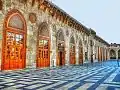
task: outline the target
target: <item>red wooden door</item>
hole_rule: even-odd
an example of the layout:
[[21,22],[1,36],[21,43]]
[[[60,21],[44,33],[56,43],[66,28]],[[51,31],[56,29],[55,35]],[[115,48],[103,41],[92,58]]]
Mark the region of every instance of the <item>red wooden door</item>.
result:
[[49,67],[50,65],[50,59],[49,46],[49,39],[42,39],[42,38],[38,41],[39,43],[38,42],[38,47],[37,51],[38,49],[37,56],[37,67]]
[[65,65],[65,53],[64,46],[64,42],[59,42],[58,47],[58,59],[57,63],[58,61],[58,66],[62,66]]
[[58,52],[59,64],[59,66],[61,66],[65,65],[65,56],[64,52],[60,51],[61,52]]
[[75,46],[73,45],[71,45],[70,50],[70,64],[75,64],[76,63],[75,58]]
[[24,50],[25,50],[24,47],[25,49],[24,44],[24,34],[9,32],[7,32],[6,37],[6,41],[5,39],[6,44],[5,48],[5,52],[4,65],[3,66],[4,70],[7,70],[20,69],[24,68],[26,66],[24,65],[25,63],[24,57],[25,59]]
[[8,13],[8,17],[4,20],[6,21],[5,24],[3,35],[4,35],[3,40],[3,48],[2,52],[3,50],[2,57],[2,70],[7,70],[20,69],[25,68],[26,51],[26,26],[25,21],[22,16],[20,12],[16,10],[12,10],[12,11]]
[[79,47],[79,64],[83,64],[83,48],[81,47]]

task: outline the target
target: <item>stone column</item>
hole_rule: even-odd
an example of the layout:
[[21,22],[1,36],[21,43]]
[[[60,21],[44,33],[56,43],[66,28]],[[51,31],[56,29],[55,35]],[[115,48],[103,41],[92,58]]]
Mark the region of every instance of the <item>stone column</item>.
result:
[[69,37],[66,37],[66,38],[65,42],[66,40],[65,45],[65,53],[66,51],[65,58],[65,65],[69,65],[69,53],[70,55],[69,48]]
[[37,44],[37,31],[38,31],[36,27],[32,25],[30,26],[31,25],[27,25],[29,26],[27,32],[27,43],[26,56],[26,68],[36,68],[36,50],[37,46],[36,48]]
[[80,46],[76,45],[76,51],[75,49],[76,53],[76,63],[78,66],[79,62],[79,47]]
[[51,37],[51,42],[50,55],[50,67],[51,67],[57,66],[57,56],[56,58],[57,50],[56,52],[57,49],[56,44],[56,40],[55,33],[52,32]]

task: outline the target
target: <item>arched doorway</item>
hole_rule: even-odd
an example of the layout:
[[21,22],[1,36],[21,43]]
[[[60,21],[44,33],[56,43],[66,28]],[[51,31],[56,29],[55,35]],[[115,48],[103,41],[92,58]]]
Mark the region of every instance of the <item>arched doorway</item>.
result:
[[75,55],[75,42],[74,37],[71,37],[70,42],[70,64],[75,64],[76,62],[76,61],[75,58],[76,60]]
[[49,67],[50,65],[50,40],[49,31],[48,24],[45,22],[44,22],[41,24],[40,25],[38,29],[37,45],[37,61],[36,64],[37,62],[36,66],[39,68],[40,67]]
[[110,51],[110,59],[116,59],[116,54],[114,50],[112,48]]
[[93,47],[94,43],[91,39],[90,41],[90,45],[91,53],[91,63],[93,63]]
[[62,66],[65,65],[65,45],[64,36],[62,31],[58,31],[57,36],[57,48],[58,46],[57,55],[57,64],[58,66]]
[[80,39],[79,44],[79,64],[83,64],[83,50],[82,41]]
[[118,59],[120,59],[120,50],[118,50]]
[[27,32],[25,20],[22,14],[17,10],[10,10],[12,11],[8,12],[7,16],[6,16],[4,25],[3,38],[3,46],[2,61],[2,70],[6,70],[21,69],[25,68],[26,60],[25,62],[26,58],[26,32]]

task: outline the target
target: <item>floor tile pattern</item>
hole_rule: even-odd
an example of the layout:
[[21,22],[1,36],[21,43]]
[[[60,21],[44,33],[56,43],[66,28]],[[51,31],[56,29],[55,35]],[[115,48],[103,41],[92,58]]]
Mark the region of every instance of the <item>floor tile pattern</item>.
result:
[[49,68],[45,69],[28,69],[16,71],[4,71],[0,72],[0,90],[120,90],[120,67],[118,67],[118,65],[117,61],[111,61],[113,60],[109,61],[108,61],[100,63],[88,64],[72,66],[56,67]]

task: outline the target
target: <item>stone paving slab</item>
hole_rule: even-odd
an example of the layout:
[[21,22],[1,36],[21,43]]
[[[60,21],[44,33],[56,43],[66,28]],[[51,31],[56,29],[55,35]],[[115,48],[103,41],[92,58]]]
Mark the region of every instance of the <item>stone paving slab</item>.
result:
[[78,66],[68,66],[55,68],[39,69],[29,69],[17,71],[4,72],[0,72],[0,90],[120,90],[120,67],[117,66],[116,61],[106,61],[108,62],[91,64],[81,66],[77,65]]

